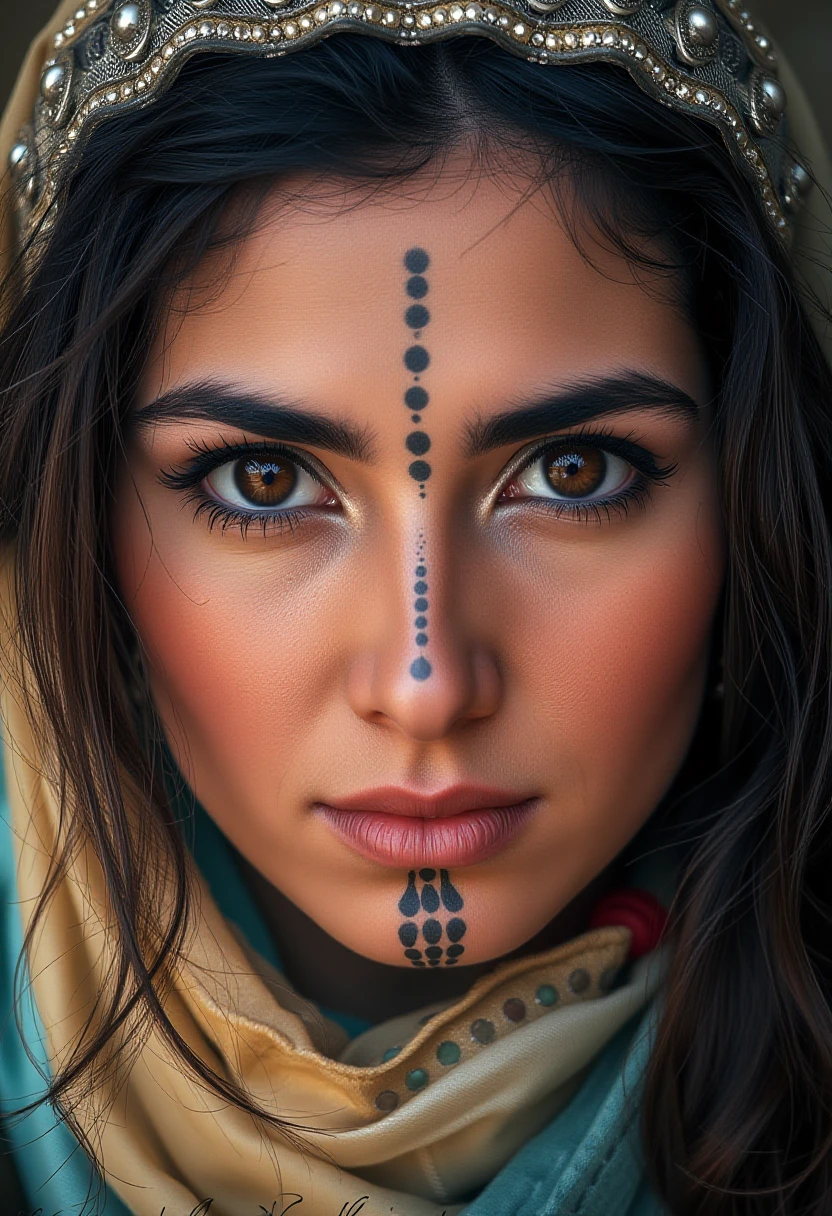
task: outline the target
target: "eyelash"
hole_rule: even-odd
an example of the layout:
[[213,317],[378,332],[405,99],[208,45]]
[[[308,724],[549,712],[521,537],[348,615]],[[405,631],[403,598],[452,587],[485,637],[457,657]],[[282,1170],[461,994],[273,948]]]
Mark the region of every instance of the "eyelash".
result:
[[[185,502],[194,505],[194,520],[204,516],[209,530],[219,527],[223,534],[230,528],[238,528],[244,540],[253,523],[262,527],[264,537],[275,531],[294,530],[314,508],[277,509],[273,512],[244,512],[217,501],[202,489],[203,482],[216,469],[244,457],[269,458],[282,457],[295,463],[327,489],[334,490],[324,479],[317,468],[296,449],[278,444],[253,444],[246,441],[215,447],[201,441],[190,441],[188,445],[195,455],[186,465],[165,470],[159,475],[161,483],[185,496]],[[561,451],[573,445],[588,445],[623,459],[633,467],[637,476],[620,492],[609,498],[595,502],[566,502],[540,498],[520,500],[553,513],[557,519],[565,515],[580,522],[609,522],[613,515],[626,515],[633,506],[644,508],[650,497],[653,486],[667,483],[678,469],[676,463],[661,468],[651,452],[631,439],[613,435],[609,430],[599,427],[544,440],[527,452],[512,470],[507,485],[521,475],[546,453]]]
[[571,446],[587,445],[619,457],[634,468],[636,475],[623,490],[608,498],[592,502],[547,500],[543,498],[525,500],[525,504],[550,512],[557,518],[565,516],[582,523],[599,523],[610,522],[613,516],[626,516],[633,506],[643,509],[649,500],[654,486],[666,484],[678,470],[678,464],[659,465],[654,455],[630,436],[620,437],[613,434],[610,428],[600,426],[596,428],[587,427],[578,432],[543,440],[525,454],[509,476],[509,484],[537,462],[544,454],[567,451]]
[[306,460],[298,450],[279,444],[253,444],[246,441],[214,447],[201,441],[189,441],[188,445],[195,455],[186,465],[165,470],[159,475],[161,483],[184,495],[185,502],[194,505],[193,520],[205,517],[209,532],[218,526],[223,535],[229,528],[238,528],[244,540],[253,524],[260,525],[264,538],[273,532],[294,531],[295,526],[304,520],[312,508],[278,509],[273,512],[246,512],[234,509],[212,497],[203,490],[202,484],[211,473],[224,465],[246,457],[272,459],[280,456],[298,465],[323,486],[334,492],[311,461]]

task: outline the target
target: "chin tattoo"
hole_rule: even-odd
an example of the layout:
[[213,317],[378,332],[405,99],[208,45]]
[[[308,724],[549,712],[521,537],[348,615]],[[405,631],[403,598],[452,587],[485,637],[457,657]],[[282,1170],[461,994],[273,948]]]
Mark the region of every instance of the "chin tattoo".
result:
[[439,869],[437,886],[437,871],[431,867],[408,871],[406,887],[398,902],[398,910],[407,919],[399,926],[398,935],[406,959],[416,968],[456,965],[466,949],[461,942],[467,931],[467,924],[458,914],[463,909],[464,899],[452,881],[447,869]]

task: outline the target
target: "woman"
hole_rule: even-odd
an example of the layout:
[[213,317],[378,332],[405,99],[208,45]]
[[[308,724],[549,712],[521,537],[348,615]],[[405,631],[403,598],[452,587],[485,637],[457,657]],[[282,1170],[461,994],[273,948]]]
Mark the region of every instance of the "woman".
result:
[[282,11],[272,0],[65,5],[28,62],[5,124],[12,179],[1,381],[6,789],[4,982],[16,1012],[2,1039],[6,1153],[28,1208],[121,1212],[490,1214],[819,1213],[830,1210],[828,882],[830,775],[830,371],[821,347],[823,261],[798,255],[823,203],[791,141],[802,135],[807,166],[823,167],[798,90],[747,13],[733,3],[652,5],[589,0],[525,7],[335,4]]

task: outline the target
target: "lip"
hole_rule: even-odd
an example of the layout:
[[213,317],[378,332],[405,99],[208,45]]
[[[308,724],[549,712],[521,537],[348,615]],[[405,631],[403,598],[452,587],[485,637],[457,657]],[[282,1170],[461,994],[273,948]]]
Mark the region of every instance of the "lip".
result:
[[389,786],[367,791],[327,803],[317,801],[312,808],[339,838],[360,855],[381,865],[410,868],[423,865],[458,866],[478,864],[505,849],[520,832],[540,804],[540,798],[509,790],[471,785],[458,785],[432,794]]

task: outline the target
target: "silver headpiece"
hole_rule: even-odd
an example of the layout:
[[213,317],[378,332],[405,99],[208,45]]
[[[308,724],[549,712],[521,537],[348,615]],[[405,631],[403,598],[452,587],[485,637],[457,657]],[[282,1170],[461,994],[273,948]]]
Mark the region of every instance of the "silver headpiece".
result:
[[496,0],[491,4],[475,0],[394,0],[385,4],[370,0],[85,0],[54,39],[54,54],[44,67],[35,114],[10,154],[10,169],[17,186],[21,237],[52,224],[56,194],[87,134],[100,122],[151,103],[172,82],[185,60],[202,50],[280,57],[340,31],[365,32],[410,47],[462,34],[487,36],[509,51],[546,66],[604,61],[619,65],[657,102],[718,127],[741,170],[754,182],[772,226],[788,238],[791,218],[811,184],[808,173],[788,151],[787,95],[777,76],[777,54],[768,36],[755,23],[742,0]]

